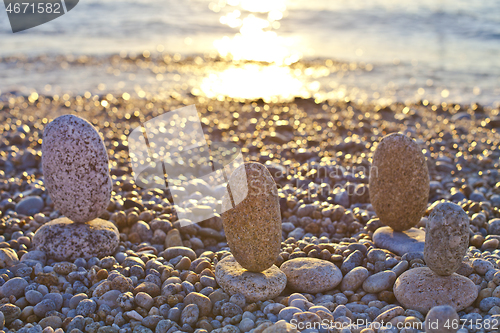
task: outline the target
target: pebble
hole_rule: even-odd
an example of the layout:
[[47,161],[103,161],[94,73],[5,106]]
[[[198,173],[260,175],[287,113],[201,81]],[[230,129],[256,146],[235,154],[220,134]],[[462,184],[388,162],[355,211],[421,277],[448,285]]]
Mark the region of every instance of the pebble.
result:
[[72,272],[77,270],[77,266],[75,264],[67,262],[62,262],[54,264],[53,268],[54,272],[55,272],[62,275],[67,275]]
[[[355,291],[360,288],[363,283],[369,276],[369,271],[364,267],[356,267],[346,274],[342,280],[340,287],[340,291]],[[385,254],[384,257],[385,259]]]
[[229,317],[231,318],[237,315],[242,314],[243,314],[243,310],[237,305],[229,301],[224,303],[221,308],[221,314],[225,317]]
[[143,318],[137,311],[133,310],[125,313],[130,319],[133,319],[138,321],[142,321],[143,319]]
[[43,200],[41,197],[37,196],[30,196],[23,199],[16,204],[15,209],[18,214],[26,215],[28,216],[32,216],[36,214],[41,212],[45,205]]
[[296,313],[294,314],[291,321],[294,325],[306,327],[306,323],[310,325],[315,323],[319,323],[321,322],[321,318],[316,314],[311,312],[305,311],[306,312]]
[[76,309],[80,301],[85,300],[83,299],[88,299],[88,297],[86,294],[82,293],[72,296],[71,299],[69,301],[69,307],[72,309]]
[[422,313],[427,313],[432,307],[440,305],[451,305],[456,311],[460,311],[471,305],[478,296],[478,290],[471,280],[455,273],[449,276],[441,276],[436,274],[429,267],[421,267],[409,270],[402,274],[396,281],[394,285],[394,294],[397,300],[406,308],[416,310]]
[[199,310],[196,304],[189,304],[182,310],[181,317],[181,322],[182,324],[186,324],[191,326],[195,324],[199,317]]
[[37,304],[42,301],[43,297],[43,295],[39,292],[35,290],[28,290],[25,295],[26,299],[29,303],[33,305]]
[[361,265],[363,261],[364,257],[363,253],[358,250],[356,250],[350,254],[343,262],[340,268],[342,274],[346,274],[350,271],[356,267]]
[[180,233],[178,229],[171,229],[167,234],[165,240],[165,246],[166,248],[175,247],[179,247],[183,246],[183,245]]
[[488,223],[488,233],[491,235],[500,235],[500,219],[498,218],[493,218],[495,219],[491,219]]
[[416,225],[424,214],[426,209],[429,195],[429,173],[425,158],[419,145],[412,139],[400,133],[394,133],[384,137],[379,143],[373,156],[373,162],[370,170],[369,185],[370,201],[382,223],[397,231],[407,230]]
[[242,308],[245,306],[246,302],[245,296],[243,294],[239,293],[232,295],[229,300],[229,302],[233,303]]
[[9,248],[0,248],[0,267],[7,267],[15,265],[18,261],[19,259],[17,253],[13,249]]
[[254,328],[255,324],[253,320],[249,318],[245,318],[239,323],[238,327],[240,330],[240,331],[244,333],[249,331]]
[[206,296],[200,293],[194,292],[190,292],[184,299],[185,303],[190,304],[196,304],[198,307],[200,313],[200,317],[207,316],[211,313],[212,309],[212,301]]
[[111,196],[112,184],[109,172],[107,151],[99,134],[89,122],[79,117],[72,115],[63,115],[55,119],[46,126],[43,134],[42,155],[42,161],[45,185],[55,206],[61,213],[74,222],[81,223],[90,221],[100,216],[107,209]]
[[487,312],[491,310],[494,306],[500,306],[500,298],[496,297],[487,297],[483,299],[482,299],[479,304],[479,309],[480,307],[481,311]]
[[374,322],[386,322],[386,323],[390,321],[395,317],[403,315],[405,311],[401,306],[395,306],[390,309],[383,312],[374,319]]
[[[91,120],[102,126],[113,175],[113,199],[100,217],[115,224],[120,233],[116,249],[109,256],[58,260],[33,247],[33,236],[37,229],[62,216],[44,187],[41,164],[36,160],[40,154],[41,133],[47,123],[35,120],[38,126],[19,125],[9,112],[2,128],[4,136],[0,173],[0,216],[0,289],[16,277],[29,282],[19,297],[11,295],[0,303],[7,315],[11,311],[21,313],[5,326],[4,332],[35,333],[178,333],[294,331],[288,323],[294,317],[350,323],[359,320],[389,320],[394,326],[398,323],[424,321],[423,313],[408,308],[402,313],[403,305],[396,301],[393,286],[376,293],[367,293],[355,273],[367,279],[372,275],[389,269],[399,276],[424,266],[424,230],[430,216],[421,218],[417,225],[422,241],[415,247],[407,233],[416,233],[414,228],[392,235],[404,235],[408,239],[380,246],[379,237],[384,228],[369,200],[368,181],[364,172],[354,174],[345,165],[364,166],[373,156],[374,146],[367,136],[344,141],[335,136],[324,139],[321,133],[322,122],[310,117],[299,118],[295,106],[288,109],[289,125],[281,126],[280,106],[242,105],[251,112],[239,112],[238,129],[249,122],[249,114],[275,119],[271,126],[291,137],[283,143],[292,142],[291,146],[262,146],[259,136],[251,138],[259,149],[247,151],[249,159],[268,164],[273,175],[280,166],[284,176],[273,176],[279,187],[278,198],[283,221],[280,232],[280,253],[275,263],[279,268],[294,258],[317,258],[335,264],[345,276],[334,289],[316,294],[303,292],[290,295],[293,289],[287,287],[278,295],[269,295],[256,302],[240,292],[229,295],[218,285],[214,275],[216,267],[230,251],[220,215],[186,228],[171,204],[170,192],[160,188],[142,189],[130,173],[125,140],[133,120],[138,124],[135,113],[107,125],[105,118],[113,112],[116,102],[107,96],[111,108]],[[439,105],[435,113],[420,105],[408,105],[408,114],[397,109],[395,115],[384,109],[375,115],[381,133],[391,132],[393,119],[403,116],[406,128],[426,150],[426,158],[433,181],[430,186],[428,216],[442,200],[454,200],[471,218],[470,247],[457,273],[467,277],[480,292],[474,302],[459,313],[462,318],[483,321],[500,316],[500,275],[497,268],[500,257],[498,248],[500,223],[495,221],[500,205],[500,187],[494,136],[489,137],[492,131],[477,131],[474,139],[459,125],[452,129],[442,121],[438,132],[415,127],[413,121],[422,121],[421,113],[434,117],[446,117],[444,111],[459,107]],[[184,193],[193,192],[186,208],[192,212],[221,212],[221,203],[206,193],[221,199],[227,188],[219,185],[213,191],[182,189]],[[16,203],[38,196],[43,202],[40,212],[30,217],[16,212]],[[335,128],[357,133],[358,117],[342,122],[343,116],[337,112],[340,118],[332,122]],[[351,155],[350,160],[326,158],[320,148],[324,143],[336,148],[338,156]],[[191,325],[181,317],[187,306],[196,304],[199,318]],[[86,317],[77,315],[77,308],[83,300],[97,303],[95,310]],[[101,100],[77,97],[75,108],[98,105]],[[42,314],[40,303],[52,301],[55,308],[39,318],[33,309]],[[36,103],[43,109],[57,102],[42,95]],[[26,137],[10,148],[14,138],[9,130],[19,133],[21,126]],[[330,184],[346,185],[333,193],[324,193]],[[350,102],[354,111],[373,112],[363,106]],[[123,103],[117,95],[117,109],[136,105],[130,102]],[[350,328],[338,331],[357,333],[362,329]],[[4,313],[0,311],[0,330],[5,322]],[[460,105],[460,114],[472,115],[464,111],[469,106]],[[454,154],[461,146],[474,148]],[[310,132],[308,121],[319,129]],[[28,171],[24,158],[31,155]],[[9,97],[9,104],[18,104],[17,99]],[[211,122],[213,111],[204,115]],[[29,116],[22,119],[23,124],[31,122]],[[470,332],[483,331],[474,326]],[[378,332],[396,332],[387,328]],[[303,332],[317,333],[313,328]],[[403,329],[401,333],[417,332]]]
[[331,262],[314,258],[297,258],[295,259],[289,260],[282,264],[280,270],[285,273],[287,280],[287,286],[294,290],[314,294],[334,289],[342,280],[342,272]]
[[[280,320],[268,327],[263,330],[262,333],[296,333],[298,332],[297,328],[283,320]],[[255,333],[260,333],[256,331]]]
[[4,316],[5,322],[8,325],[18,318],[21,314],[21,310],[19,307],[9,303],[0,306],[0,312],[2,312]]
[[119,240],[119,233],[117,228],[111,222],[100,219],[95,219],[87,223],[74,223],[67,218],[62,217],[51,221],[38,229],[33,238],[33,245],[36,249],[44,252],[48,257],[59,261],[72,260],[79,258],[89,259],[93,257],[101,258],[113,254],[118,246]]
[[135,301],[137,305],[142,307],[149,311],[154,304],[154,300],[149,294],[142,292],[140,292],[135,295]]
[[80,301],[76,309],[76,311],[77,315],[81,315],[82,316],[87,317],[95,312],[97,307],[97,303],[93,300],[89,299],[85,299]]
[[72,318],[66,329],[69,333],[70,332],[74,329],[79,329],[77,330],[83,331],[85,324],[85,318],[80,315],[78,315]]
[[[229,178],[228,192],[224,196],[222,200],[222,216],[224,229],[231,252],[241,266],[253,272],[261,272],[271,267],[275,262],[280,252],[281,234],[281,215],[277,187],[267,168],[262,164],[254,162],[249,162],[236,168]],[[232,200],[235,205],[233,209]]]
[[494,268],[493,264],[486,260],[477,258],[472,261],[472,266],[475,271],[479,274],[481,275],[485,275],[487,271],[494,269]]
[[296,307],[295,307],[290,306],[286,307],[279,311],[278,318],[281,319],[285,320],[289,322],[292,318],[295,313],[300,313],[304,310]]
[[425,329],[426,333],[456,333],[462,325],[453,325],[460,323],[460,319],[457,313],[453,307],[448,305],[434,306],[427,314],[425,321]]
[[41,321],[40,319],[39,325],[43,328],[50,327],[54,329],[61,328],[62,326],[63,321],[62,320],[59,316],[55,315],[54,316],[50,316],[42,319]]
[[395,231],[389,227],[381,227],[376,230],[373,235],[373,242],[377,247],[386,249],[401,256],[407,253],[424,252],[425,238],[425,231],[414,228],[400,232]]
[[362,285],[364,291],[368,293],[378,293],[382,291],[387,290],[392,287],[397,277],[393,271],[387,270],[372,275],[365,279]]
[[[45,266],[46,260],[46,255],[43,251],[35,250],[31,250],[23,255],[21,258],[21,262],[30,261],[37,261],[43,266]],[[1,253],[0,256],[1,258]]]
[[425,262],[429,268],[433,270],[436,274],[446,276],[456,272],[460,266],[469,245],[469,217],[460,206],[449,202],[444,202],[437,205],[433,210],[427,221],[424,254]]
[[232,255],[228,255],[218,263],[215,269],[215,276],[218,284],[222,287],[224,291],[230,295],[240,293],[244,295],[247,302],[253,302],[262,301],[275,298],[285,289],[287,282],[286,275],[278,268],[274,266],[260,273],[248,271],[239,264]]
[[8,297],[12,295],[18,298],[22,297],[24,294],[25,289],[28,285],[28,282],[24,279],[19,277],[15,277],[6,282],[1,288],[0,286],[0,294],[4,297]]
[[54,302],[52,300],[47,299],[43,300],[34,306],[33,311],[34,309],[34,314],[38,316],[39,317],[44,317],[47,312],[54,310],[56,310],[56,306]]
[[174,246],[176,247],[171,247],[162,252],[161,255],[163,257],[167,260],[170,260],[179,256],[187,257],[188,258],[192,261],[194,261],[197,257],[195,252],[191,249],[187,247],[181,246]]

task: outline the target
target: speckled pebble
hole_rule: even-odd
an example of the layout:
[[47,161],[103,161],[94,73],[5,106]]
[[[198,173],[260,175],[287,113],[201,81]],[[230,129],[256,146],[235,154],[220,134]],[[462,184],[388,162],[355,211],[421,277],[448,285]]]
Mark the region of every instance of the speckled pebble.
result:
[[251,272],[245,269],[236,261],[232,255],[228,255],[218,263],[215,269],[215,274],[218,284],[223,288],[225,292],[231,295],[238,293],[243,294],[248,302],[255,302],[261,300],[266,300],[275,298],[283,291],[286,286],[287,281],[286,276],[280,269],[274,266],[260,273],[255,272]]
[[302,292],[314,294],[319,292],[323,292],[334,289],[342,280],[342,274],[337,266],[328,261],[312,258],[297,258],[295,259],[289,260],[282,264],[280,268],[286,275],[288,286],[293,289]]
[[[277,187],[269,171],[264,165],[254,162],[249,162],[238,167],[232,174],[229,180],[228,192],[224,196],[222,200],[222,218],[228,244],[232,253],[241,266],[253,272],[261,272],[271,267],[275,262],[279,254],[281,239],[281,215]],[[232,202],[236,203],[234,208]]]
[[195,324],[198,319],[199,315],[199,310],[196,304],[189,304],[182,310],[181,317],[181,323],[183,324],[187,324],[191,326]]
[[394,133],[384,137],[379,143],[374,154],[369,180],[369,189],[370,201],[382,223],[397,231],[407,230],[416,225],[425,212],[429,195],[429,172],[425,158],[419,145],[412,139],[400,133]]
[[469,279],[455,273],[449,276],[439,276],[426,266],[409,270],[402,274],[396,281],[394,285],[394,294],[398,301],[406,308],[414,309],[423,313],[427,313],[432,307],[440,305],[451,305],[457,312],[472,304],[477,297],[478,291],[473,282]]
[[119,234],[118,230],[111,222],[100,219],[95,219],[86,223],[74,223],[66,218],[59,218],[45,224],[37,230],[33,239],[33,247],[46,253],[48,257],[61,261],[68,260],[74,260],[77,258],[83,258],[88,259],[94,257],[104,257],[112,254],[118,246],[119,240]]
[[439,275],[450,275],[458,270],[469,245],[469,217],[460,206],[449,202],[445,202],[437,205],[433,210],[426,223],[426,231],[424,253],[425,262],[429,268]]
[[110,201],[112,186],[109,172],[107,151],[99,134],[96,130],[88,121],[73,115],[64,115],[55,119],[44,128],[42,150],[42,161],[45,185],[56,208],[64,215],[74,222],[88,222],[100,216],[106,209]]
[[481,275],[485,275],[489,270],[494,269],[494,268],[493,264],[486,260],[477,258],[472,261],[472,266],[477,273]]
[[4,316],[5,322],[7,325],[11,323],[18,318],[21,314],[21,310],[19,307],[9,303],[0,306],[0,312],[2,312]]

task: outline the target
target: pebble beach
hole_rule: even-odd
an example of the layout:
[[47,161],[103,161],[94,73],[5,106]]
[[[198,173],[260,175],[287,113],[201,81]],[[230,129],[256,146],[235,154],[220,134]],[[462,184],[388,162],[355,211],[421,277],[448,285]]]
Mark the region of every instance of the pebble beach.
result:
[[[272,103],[256,100],[211,99],[190,95],[167,98],[125,98],[120,94],[71,96],[4,95],[0,104],[0,327],[5,332],[42,333],[66,333],[291,332],[496,332],[500,326],[500,245],[499,110],[475,104],[394,103],[389,105],[295,98],[292,102]],[[246,162],[258,162],[265,165],[277,187],[278,217],[267,218],[278,223],[279,254],[271,268],[254,274],[268,283],[239,286],[236,293],[221,277],[237,264],[231,254],[231,248],[243,253],[254,244],[238,242],[237,237],[226,235],[223,218],[219,215],[197,224],[181,227],[168,189],[142,188],[135,183],[130,163],[127,137],[134,128],[158,115],[195,103],[209,142],[232,142],[239,146]],[[87,120],[101,134],[109,162],[111,192],[109,202],[93,228],[63,229],[54,233],[35,233],[43,227],[50,231],[50,224],[65,218],[49,195],[42,167],[42,140],[46,127],[55,117],[70,113]],[[426,200],[414,223],[415,242],[376,245],[372,235],[384,226],[370,200],[370,172],[379,140],[394,132],[413,139],[423,153],[421,168],[428,172],[428,194],[419,192]],[[420,233],[441,223],[435,207],[445,202],[457,211],[467,229],[459,229],[465,255],[459,254],[455,267],[439,257],[448,248],[424,239],[436,249],[431,255],[424,251]],[[422,326],[426,318],[459,322],[459,327],[433,329]],[[397,205],[412,206],[418,197],[406,196],[394,201]],[[57,200],[79,204],[83,198],[77,194]],[[192,209],[212,208],[195,197]],[[407,188],[427,188],[411,177]],[[227,262],[227,272],[216,271],[218,263]],[[449,307],[433,307],[441,296]],[[436,276],[435,264],[446,273]],[[64,234],[64,244],[53,240],[58,237]],[[411,272],[421,272],[416,283]],[[391,210],[400,214],[401,207],[394,206]],[[267,205],[266,200],[256,200],[259,205]],[[119,244],[111,242],[115,233]]]

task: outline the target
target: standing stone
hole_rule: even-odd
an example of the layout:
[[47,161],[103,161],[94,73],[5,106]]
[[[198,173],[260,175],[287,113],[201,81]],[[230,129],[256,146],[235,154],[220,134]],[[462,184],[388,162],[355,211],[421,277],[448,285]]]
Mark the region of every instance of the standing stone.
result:
[[469,217],[460,206],[449,202],[444,202],[437,205],[433,210],[426,224],[426,234],[424,252],[424,258],[427,266],[439,275],[450,275],[456,271],[460,266],[469,245]]
[[383,138],[378,145],[374,155],[369,179],[370,197],[371,203],[382,223],[397,231],[407,230],[416,225],[425,212],[427,205],[429,193],[429,175],[426,161],[421,149],[415,141],[400,133],[393,133]]
[[[229,179],[228,191],[222,199],[222,219],[227,241],[232,253],[241,266],[253,272],[262,272],[273,265],[279,254],[282,234],[281,227],[281,215],[277,187],[268,169],[260,163],[252,162],[238,166]],[[247,195],[241,200],[237,200],[243,196],[248,191]]]
[[112,185],[109,171],[107,151],[99,134],[93,126],[85,120],[73,115],[64,115],[53,120],[44,130],[42,149],[42,161],[44,177],[44,182],[56,209],[74,222],[88,222],[100,216],[106,209],[110,200]]

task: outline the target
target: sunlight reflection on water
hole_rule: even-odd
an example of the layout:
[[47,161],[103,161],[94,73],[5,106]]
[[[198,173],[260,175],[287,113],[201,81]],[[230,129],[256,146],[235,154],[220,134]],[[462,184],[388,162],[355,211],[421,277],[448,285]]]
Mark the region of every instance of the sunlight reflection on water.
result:
[[258,64],[250,63],[237,67],[229,68],[219,73],[212,73],[202,81],[200,89],[208,98],[217,98],[224,96],[241,99],[256,99],[261,98],[267,102],[282,100],[291,100],[296,96],[300,96],[305,98],[310,97],[308,92],[301,81],[293,76],[290,69],[286,67],[274,65],[267,65],[263,66]]
[[[203,79],[200,85],[200,91],[208,97],[217,98],[227,96],[232,98],[249,99],[261,98],[266,101],[279,100],[289,100],[296,96],[304,96],[308,95],[303,83],[296,77],[288,66],[300,60],[302,56],[299,52],[293,51],[292,47],[295,42],[292,38],[285,38],[278,35],[276,31],[280,26],[279,21],[284,17],[286,10],[285,0],[231,0],[226,4],[238,8],[221,17],[220,23],[239,30],[233,37],[225,36],[221,39],[214,41],[214,45],[221,57],[233,60],[233,64],[228,68],[220,72],[213,72]],[[253,62],[239,65],[238,61]],[[219,3],[217,8],[224,7],[225,3]],[[256,17],[257,13],[265,18]],[[250,12],[242,15],[242,11]]]

